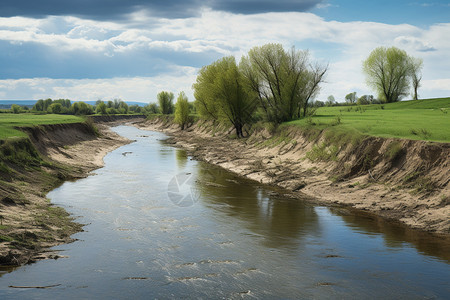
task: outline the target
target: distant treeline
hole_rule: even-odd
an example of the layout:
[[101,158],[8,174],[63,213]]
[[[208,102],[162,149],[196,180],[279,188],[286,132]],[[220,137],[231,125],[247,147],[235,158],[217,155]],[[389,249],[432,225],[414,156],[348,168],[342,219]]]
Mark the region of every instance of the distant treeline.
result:
[[1,111],[2,112],[25,113],[23,112],[56,114],[77,115],[86,115],[99,114],[103,115],[126,114],[144,114],[152,112],[154,113],[160,110],[156,104],[150,104],[144,107],[137,105],[129,105],[120,99],[116,99],[108,101],[99,100],[93,105],[80,101],[73,102],[68,99],[60,99],[54,100],[50,99],[41,99],[36,102],[32,108],[28,106],[23,106],[16,104],[12,104],[10,109]]

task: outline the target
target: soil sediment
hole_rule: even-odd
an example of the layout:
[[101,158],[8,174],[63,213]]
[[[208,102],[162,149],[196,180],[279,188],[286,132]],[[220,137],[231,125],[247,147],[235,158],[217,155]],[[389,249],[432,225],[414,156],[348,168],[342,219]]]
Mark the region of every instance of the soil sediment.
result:
[[448,184],[450,180],[450,144],[371,137],[367,137],[353,144],[345,143],[338,146],[328,143],[325,131],[312,134],[295,127],[285,127],[274,134],[270,133],[265,129],[254,130],[248,138],[234,139],[229,137],[231,130],[227,128],[220,128],[210,123],[197,122],[187,130],[182,131],[168,119],[154,119],[137,124],[141,129],[164,131],[171,136],[170,143],[188,150],[195,158],[220,166],[235,173],[260,182],[281,187],[304,198],[327,205],[341,205],[372,213],[387,219],[400,222],[410,227],[447,236],[450,232],[450,190]]
[[2,162],[4,168],[0,173],[0,265],[18,266],[38,260],[51,258],[55,259],[61,256],[48,248],[61,244],[72,242],[71,235],[82,230],[82,224],[75,223],[73,219],[64,209],[53,206],[46,197],[47,192],[61,184],[66,180],[73,180],[85,177],[92,171],[103,166],[103,157],[109,152],[122,145],[129,143],[130,141],[112,132],[107,125],[97,124],[96,129],[88,122],[83,123],[48,125],[22,129],[29,134],[29,139],[23,139],[29,151],[34,153],[33,160],[6,161]]

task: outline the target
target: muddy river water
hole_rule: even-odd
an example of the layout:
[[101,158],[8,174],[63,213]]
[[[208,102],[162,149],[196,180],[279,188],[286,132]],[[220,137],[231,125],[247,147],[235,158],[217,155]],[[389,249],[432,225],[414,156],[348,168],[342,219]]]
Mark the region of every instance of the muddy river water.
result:
[[[319,206],[284,196],[275,189],[245,180],[219,168],[193,160],[184,151],[164,144],[165,134],[141,130],[128,126],[114,127],[115,132],[137,141],[109,153],[105,158],[105,167],[96,171],[93,176],[74,182],[67,182],[47,195],[52,202],[63,207],[77,217],[77,221],[86,225],[84,231],[75,235],[78,241],[56,248],[64,258],[43,261],[17,269],[0,277],[0,299],[169,299],[174,298],[233,299],[272,298],[295,299],[443,299],[450,297],[450,247],[447,241],[366,215],[348,210]],[[9,286],[49,286],[45,289],[27,288],[12,288]]]

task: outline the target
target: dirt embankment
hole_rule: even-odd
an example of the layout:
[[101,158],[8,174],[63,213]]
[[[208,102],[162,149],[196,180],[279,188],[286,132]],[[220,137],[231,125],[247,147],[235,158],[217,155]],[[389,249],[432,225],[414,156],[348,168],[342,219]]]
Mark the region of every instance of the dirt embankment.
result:
[[109,123],[114,122],[122,122],[126,121],[129,122],[133,122],[139,120],[143,120],[147,117],[144,115],[94,115],[96,116],[92,116],[88,117],[90,118],[96,123],[100,123],[105,122]]
[[188,150],[194,157],[217,165],[251,179],[264,183],[276,185],[297,193],[302,197],[309,196],[314,201],[328,205],[343,205],[370,212],[391,220],[399,221],[411,227],[446,235],[450,233],[450,190],[448,185],[450,180],[450,144],[370,137],[345,141],[346,137],[334,136],[325,131],[304,131],[295,127],[281,127],[274,134],[265,129],[254,130],[248,138],[238,140],[229,137],[231,130],[208,123],[198,122],[187,130],[181,131],[167,119],[142,122],[139,126],[144,129],[165,131],[173,137],[172,143]]
[[5,140],[0,146],[0,265],[20,265],[40,259],[51,258],[58,258],[58,254],[48,250],[49,247],[73,241],[71,235],[82,230],[82,225],[75,223],[64,209],[53,206],[45,196],[48,192],[65,181],[85,177],[90,171],[103,166],[103,157],[111,150],[130,142],[110,131],[108,126],[102,125],[93,126],[89,122],[83,123],[48,125],[22,129],[29,134],[29,138]]

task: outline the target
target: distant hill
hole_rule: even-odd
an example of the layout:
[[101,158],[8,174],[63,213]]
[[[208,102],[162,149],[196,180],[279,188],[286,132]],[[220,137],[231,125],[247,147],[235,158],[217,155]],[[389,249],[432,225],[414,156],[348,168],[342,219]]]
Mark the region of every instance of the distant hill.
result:
[[32,108],[36,102],[36,100],[0,100],[0,109],[10,109],[12,104],[17,104],[22,106],[26,106],[30,108]]

